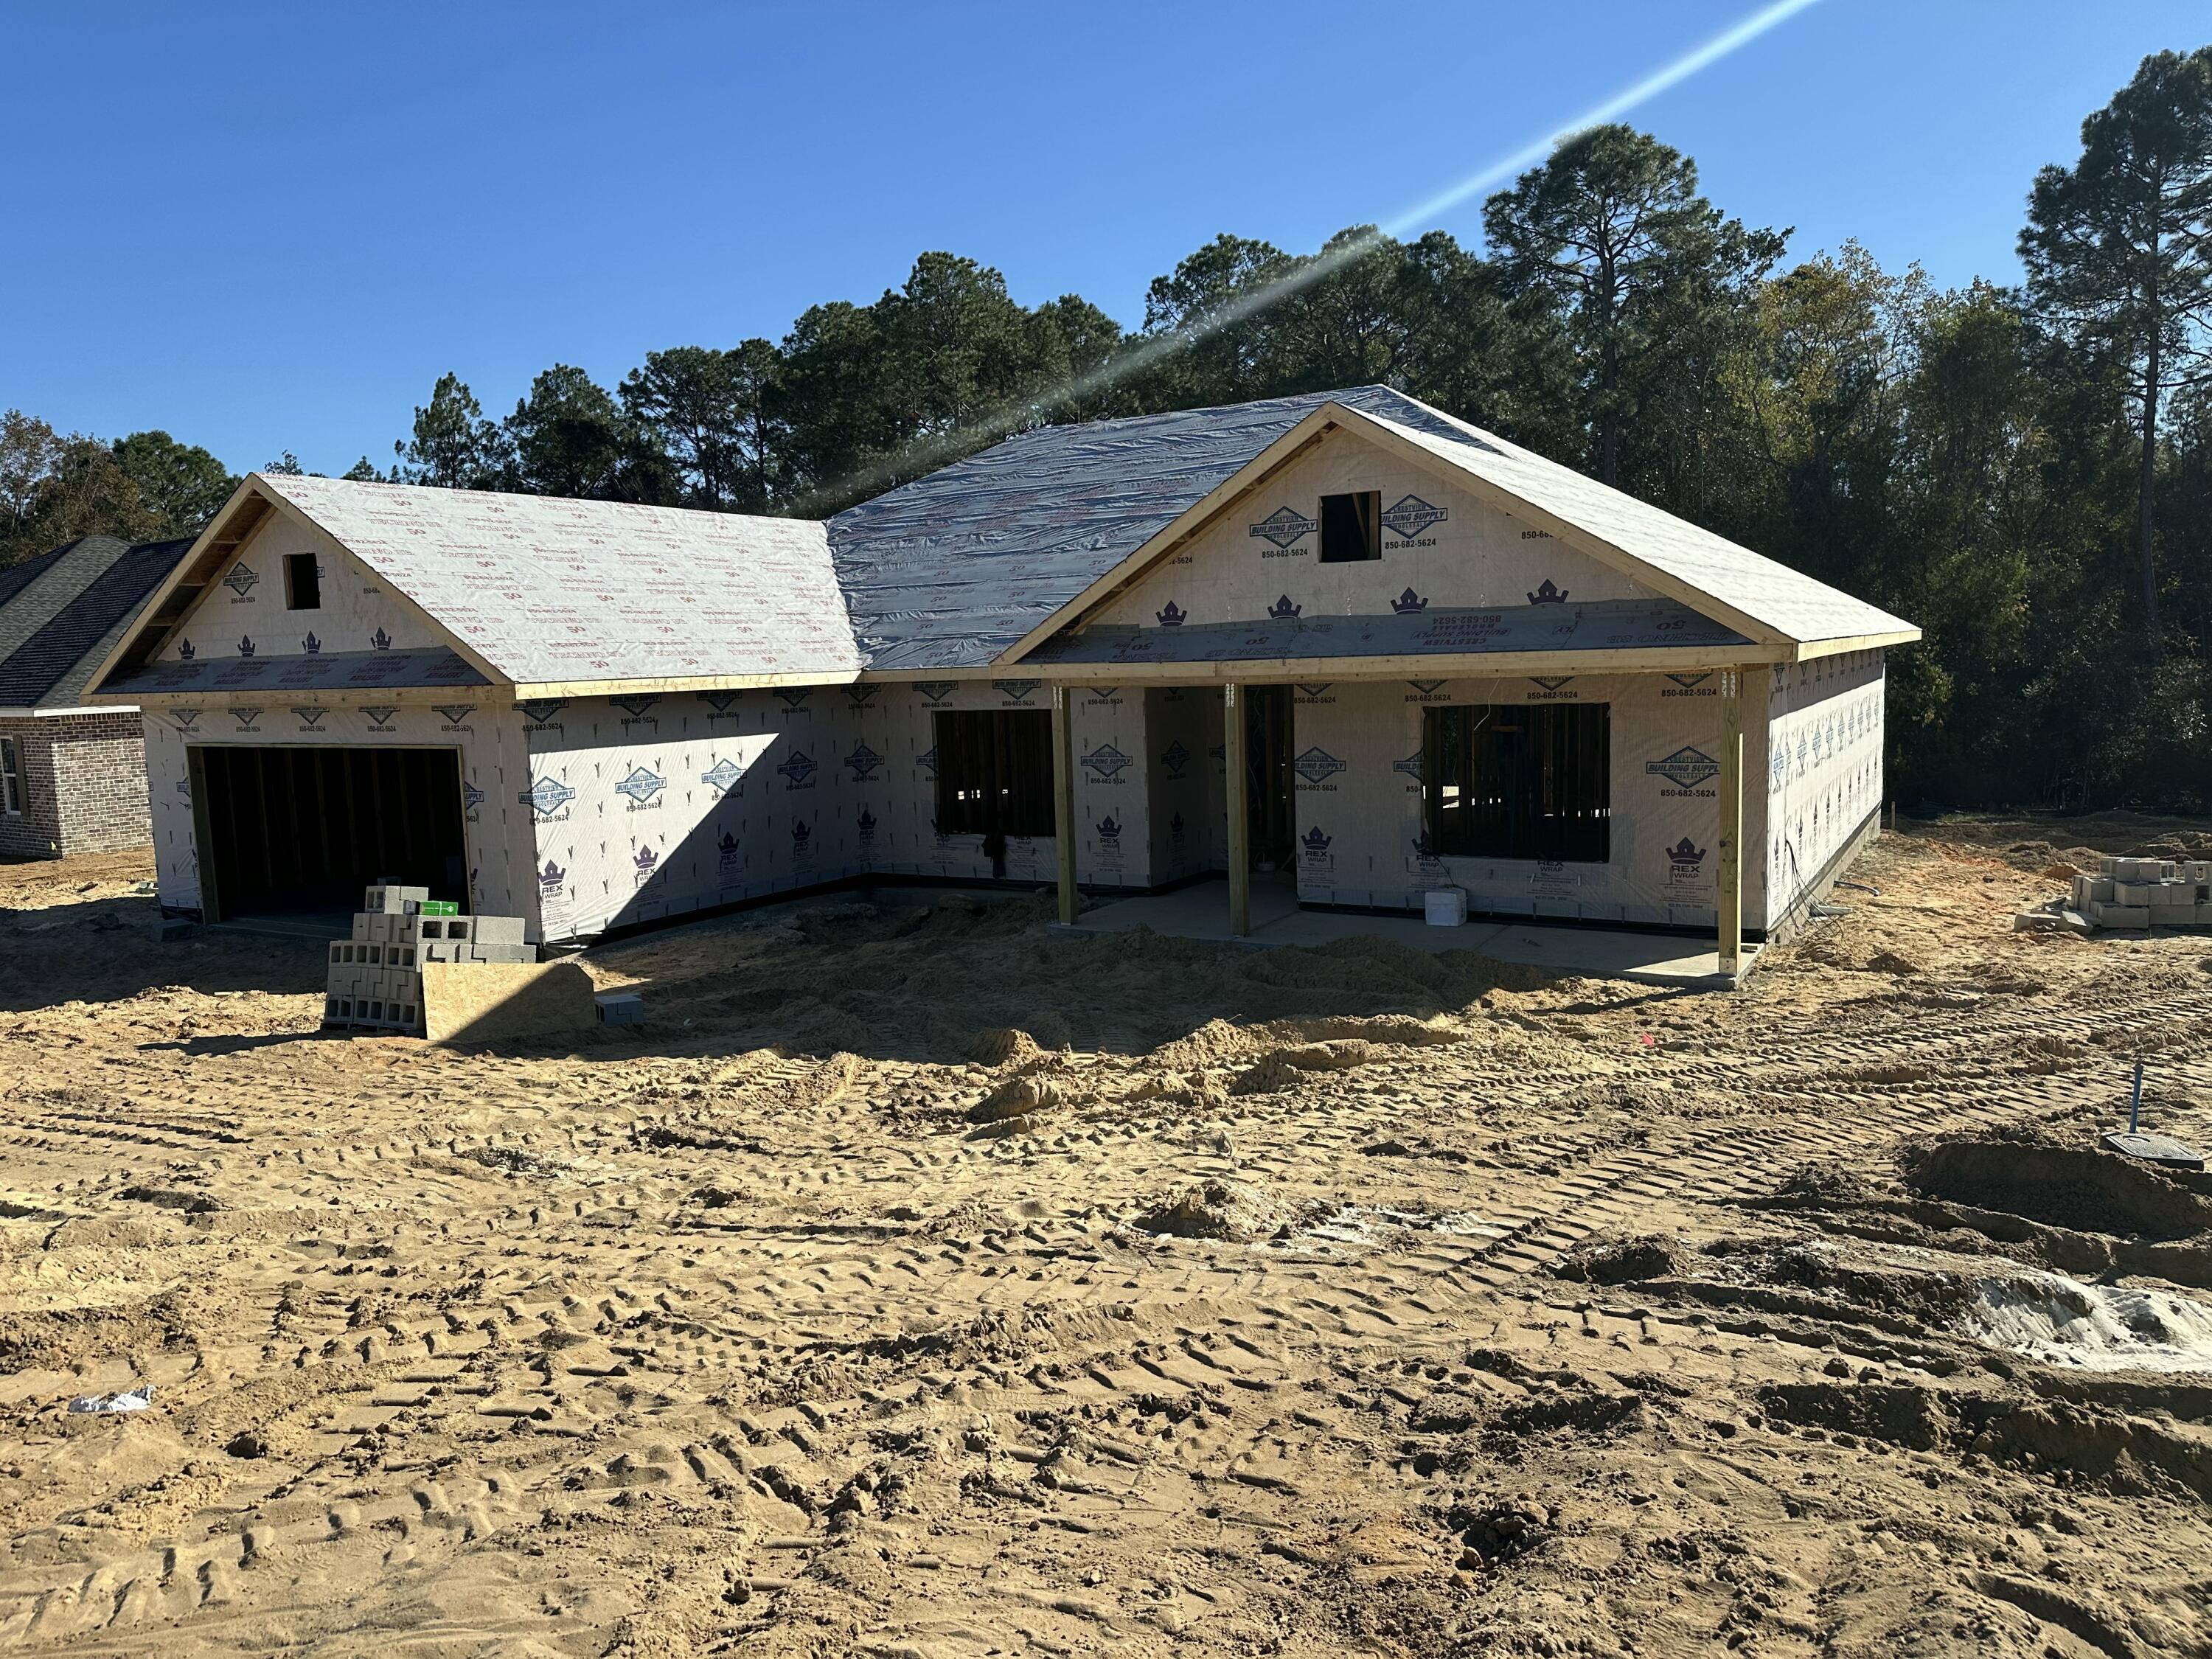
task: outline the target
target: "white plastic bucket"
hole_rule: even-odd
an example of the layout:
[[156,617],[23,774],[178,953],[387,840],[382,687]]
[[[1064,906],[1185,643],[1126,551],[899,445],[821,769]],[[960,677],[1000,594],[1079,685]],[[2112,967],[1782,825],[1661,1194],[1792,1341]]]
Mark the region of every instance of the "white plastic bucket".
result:
[[1459,927],[1464,925],[1467,916],[1467,895],[1463,890],[1454,887],[1428,890],[1425,895],[1425,918],[1428,925],[1440,927]]

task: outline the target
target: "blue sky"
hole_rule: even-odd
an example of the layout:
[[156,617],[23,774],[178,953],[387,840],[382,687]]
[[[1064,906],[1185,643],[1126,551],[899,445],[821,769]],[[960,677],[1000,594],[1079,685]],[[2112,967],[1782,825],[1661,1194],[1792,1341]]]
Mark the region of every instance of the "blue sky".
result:
[[[0,262],[0,402],[102,436],[158,425],[246,470],[291,449],[312,469],[338,471],[365,452],[381,465],[439,373],[456,369],[496,415],[552,362],[579,362],[610,385],[651,348],[780,336],[806,304],[896,286],[919,250],[944,247],[997,265],[1024,302],[1077,291],[1133,325],[1149,279],[1224,229],[1303,251],[1346,223],[1386,221],[1547,133],[1757,9],[1753,3],[1266,4],[728,6],[518,4],[126,5],[85,2],[0,8],[0,152],[10,155]],[[1856,236],[1887,266],[1920,261],[1940,283],[2017,276],[2014,240],[2035,167],[2075,155],[2081,118],[2109,98],[2148,51],[2203,45],[2212,21],[2197,5],[1824,0],[1626,117],[1697,158],[1709,196],[1748,223],[1794,227],[1797,257]],[[1443,228],[1479,241],[1480,196],[1441,216]]]

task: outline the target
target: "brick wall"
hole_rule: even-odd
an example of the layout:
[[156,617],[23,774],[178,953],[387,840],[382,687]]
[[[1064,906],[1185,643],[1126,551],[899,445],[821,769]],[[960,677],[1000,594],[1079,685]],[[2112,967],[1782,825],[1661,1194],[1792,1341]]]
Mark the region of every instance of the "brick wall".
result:
[[151,838],[143,730],[137,712],[119,712],[0,720],[0,735],[14,739],[18,750],[24,811],[20,814],[0,813],[0,854],[37,857],[115,850],[149,844]]

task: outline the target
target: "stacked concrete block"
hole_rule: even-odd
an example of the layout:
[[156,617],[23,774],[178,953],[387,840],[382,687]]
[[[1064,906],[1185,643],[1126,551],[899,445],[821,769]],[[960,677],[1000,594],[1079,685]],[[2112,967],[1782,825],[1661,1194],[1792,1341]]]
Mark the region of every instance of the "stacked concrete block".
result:
[[419,961],[526,963],[537,961],[537,951],[525,942],[522,918],[455,915],[443,917],[427,915],[417,918]]
[[538,951],[525,941],[522,918],[459,915],[457,905],[430,901],[426,889],[386,883],[368,889],[365,909],[354,916],[350,939],[330,945],[325,1024],[420,1036],[423,1029],[422,966],[425,963],[533,963]]
[[2212,926],[2212,861],[2182,861],[2108,856],[2102,858],[2097,876],[2076,875],[2072,881],[2071,908],[2104,928],[2121,929]]
[[598,1018],[602,1024],[618,1026],[642,1026],[644,1023],[644,1010],[641,998],[635,993],[609,993],[598,994],[595,999]]

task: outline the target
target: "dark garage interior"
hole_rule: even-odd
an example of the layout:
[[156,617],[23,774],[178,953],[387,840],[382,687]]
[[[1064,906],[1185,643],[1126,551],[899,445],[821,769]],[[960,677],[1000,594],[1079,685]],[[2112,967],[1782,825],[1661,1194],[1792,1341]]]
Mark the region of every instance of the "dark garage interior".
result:
[[459,752],[452,748],[193,746],[190,758],[202,867],[202,913],[209,921],[251,915],[349,913],[358,908],[363,890],[381,877],[428,888],[434,897],[465,902],[467,875]]

